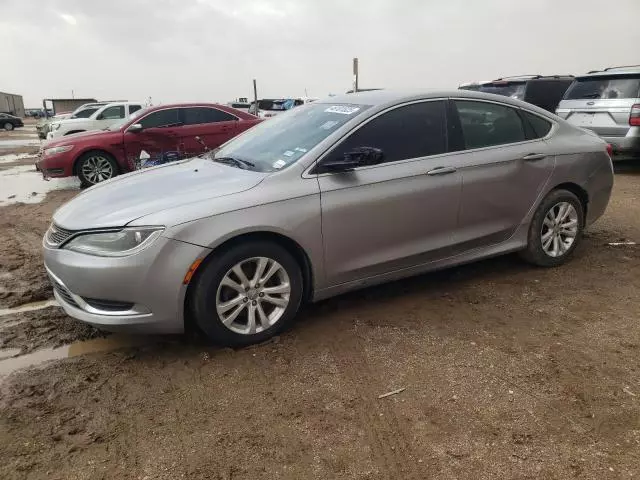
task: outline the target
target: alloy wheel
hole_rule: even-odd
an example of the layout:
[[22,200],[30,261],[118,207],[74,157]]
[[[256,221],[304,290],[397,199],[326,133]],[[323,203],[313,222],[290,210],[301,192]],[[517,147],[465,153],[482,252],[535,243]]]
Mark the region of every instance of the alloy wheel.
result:
[[265,331],[278,322],[286,310],[289,303],[291,292],[291,285],[289,277],[284,267],[275,260],[265,257],[254,257],[242,261],[233,266],[224,276],[218,287],[216,295],[216,311],[221,322],[229,329],[237,334],[251,335]]
[[102,156],[90,156],[82,163],[82,171],[83,175],[92,185],[109,179],[113,177],[113,167],[109,160]]
[[10,123],[8,122],[4,124],[4,128],[6,131],[10,131],[13,130],[14,126]]
[[549,209],[543,221],[541,232],[541,242],[543,250],[548,256],[556,258],[562,256],[571,248],[575,241],[579,230],[579,223],[578,214],[574,206],[568,202],[559,202]]

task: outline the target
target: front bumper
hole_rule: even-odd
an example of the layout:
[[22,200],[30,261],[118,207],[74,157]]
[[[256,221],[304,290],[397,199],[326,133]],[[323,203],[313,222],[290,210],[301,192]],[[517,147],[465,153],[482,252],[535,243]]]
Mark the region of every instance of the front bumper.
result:
[[68,177],[74,175],[73,168],[73,157],[71,156],[71,152],[65,152],[57,155],[45,156],[44,152],[40,152],[40,155],[35,164],[37,170],[41,172],[45,178],[54,177]]
[[208,250],[201,247],[160,236],[151,246],[136,254],[126,257],[97,257],[67,250],[48,247],[45,242],[43,249],[45,265],[54,287],[54,295],[68,315],[99,328],[110,331],[122,331],[144,333],[180,333],[184,331],[184,300],[186,288],[183,284],[183,278],[193,261],[207,254]]

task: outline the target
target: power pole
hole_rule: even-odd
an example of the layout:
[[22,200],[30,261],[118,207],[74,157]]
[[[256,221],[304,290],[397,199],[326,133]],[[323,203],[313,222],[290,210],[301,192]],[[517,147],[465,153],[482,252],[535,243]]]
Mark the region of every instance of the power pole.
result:
[[259,109],[257,93],[257,88],[256,79],[253,79],[253,85],[254,95],[255,107],[256,105],[255,111],[255,115],[258,116],[259,116]]
[[354,93],[358,92],[358,58],[354,56],[353,61],[353,89]]

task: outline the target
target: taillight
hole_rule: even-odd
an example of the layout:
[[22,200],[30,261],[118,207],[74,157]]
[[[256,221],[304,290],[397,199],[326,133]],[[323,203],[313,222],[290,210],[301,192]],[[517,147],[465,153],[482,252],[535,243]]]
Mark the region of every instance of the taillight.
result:
[[607,145],[606,149],[609,156],[611,159],[613,156],[613,148],[612,144],[607,144]]
[[632,106],[629,121],[629,125],[632,126],[640,126],[640,104],[636,104]]

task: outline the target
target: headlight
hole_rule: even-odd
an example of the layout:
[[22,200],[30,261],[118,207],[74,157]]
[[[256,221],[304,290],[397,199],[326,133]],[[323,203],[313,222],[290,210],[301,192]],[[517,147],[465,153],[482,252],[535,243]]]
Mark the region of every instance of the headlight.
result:
[[49,148],[44,150],[45,155],[52,155],[69,151],[75,146],[71,145],[63,145],[65,146],[60,146]]
[[74,238],[62,248],[82,253],[99,256],[116,257],[128,256],[137,253],[150,245],[153,241],[159,237],[164,228],[162,227],[134,227],[116,231],[83,234]]

